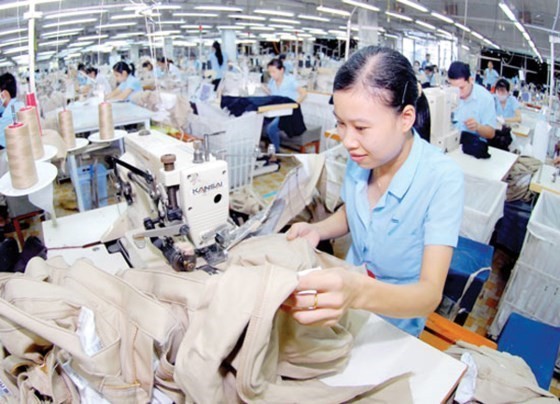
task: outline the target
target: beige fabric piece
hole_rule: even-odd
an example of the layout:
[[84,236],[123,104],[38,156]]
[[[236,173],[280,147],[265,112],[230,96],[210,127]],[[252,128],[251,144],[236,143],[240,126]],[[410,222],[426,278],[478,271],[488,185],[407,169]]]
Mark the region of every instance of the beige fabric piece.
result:
[[[301,239],[288,242],[283,234],[251,239],[232,249],[227,269],[222,275],[210,277],[206,283],[198,307],[190,316],[190,324],[178,352],[175,373],[176,382],[198,403],[234,402],[240,398],[245,402],[284,402],[337,403],[374,396],[383,401],[383,388],[399,381],[399,377],[376,390],[374,386],[330,387],[316,379],[304,380],[344,368],[352,341],[352,333],[341,325],[331,328],[315,328],[298,325],[291,317],[277,314],[277,310],[297,285],[297,271],[314,267],[347,266],[344,262],[325,254],[315,253],[306,241]],[[231,376],[222,375],[236,369],[236,397],[231,396]],[[358,313],[352,311],[344,323],[349,324],[363,322]],[[398,402],[411,402],[410,396],[405,389]],[[281,375],[300,380],[282,380]],[[303,347],[302,354],[298,354],[298,346]],[[289,322],[292,331],[286,332]],[[312,352],[311,346],[320,348]]]
[[479,347],[459,340],[455,345],[445,352],[460,360],[463,353],[467,352],[471,354],[476,363],[477,369],[476,389],[473,399],[483,403],[501,404],[512,403],[558,403],[557,399],[549,392],[539,387],[531,370],[522,358],[485,347]]
[[[36,257],[28,264],[26,276],[12,279],[5,283],[3,294],[4,300],[0,300],[0,315],[26,334],[38,336],[32,339],[49,341],[67,352],[72,369],[108,400],[122,402],[147,402],[151,396],[153,381],[154,343],[164,346],[177,325],[172,313],[161,304],[120,279],[98,269],[84,261],[78,261],[68,270],[63,269],[58,261],[52,266]],[[77,317],[82,306],[94,310],[96,329],[102,348],[90,357],[85,353],[75,332]],[[2,334],[2,343],[7,339]]]

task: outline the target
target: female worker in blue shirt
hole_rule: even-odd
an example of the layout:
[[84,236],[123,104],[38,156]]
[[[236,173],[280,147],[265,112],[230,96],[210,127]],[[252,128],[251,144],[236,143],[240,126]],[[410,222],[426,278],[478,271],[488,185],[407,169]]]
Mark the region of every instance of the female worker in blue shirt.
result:
[[227,70],[228,62],[226,53],[222,52],[220,44],[216,40],[212,45],[212,52],[210,56],[211,69],[214,71],[214,78],[212,82],[214,86],[214,90],[216,91]]
[[[296,223],[289,230],[287,238],[305,237],[315,247],[320,240],[336,238],[350,232],[353,241],[346,260],[355,265],[365,265],[369,276],[339,268],[316,271],[301,277],[296,291],[284,302],[296,320],[303,324],[334,325],[347,309],[363,309],[376,313],[412,335],[419,335],[425,324],[425,319],[439,304],[454,248],[457,242],[463,211],[463,175],[459,167],[439,150],[420,138],[414,127],[418,94],[417,81],[412,67],[404,56],[392,49],[369,46],[358,51],[340,68],[335,77],[333,99],[339,134],[350,156],[342,189],[343,206],[327,219],[317,223]],[[297,294],[304,290],[315,290],[315,295]]]
[[[286,73],[284,65],[281,59],[273,59],[267,64],[267,69],[270,76],[270,79],[267,86],[262,89],[269,95],[286,97],[291,99],[299,104],[304,100],[307,94],[303,87],[299,86],[296,79],[293,75]],[[280,144],[280,131],[279,126],[280,118],[276,116],[268,125],[266,130],[270,141],[274,146],[276,152],[279,152]]]
[[509,126],[514,123],[521,123],[521,114],[519,102],[510,94],[510,83],[504,79],[500,79],[496,82],[495,89],[495,97],[496,113],[499,121],[501,116],[505,124]]
[[113,73],[119,86],[104,98],[108,101],[130,101],[132,94],[142,91],[141,81],[134,76],[134,72],[128,64],[122,61],[119,61],[113,67]]

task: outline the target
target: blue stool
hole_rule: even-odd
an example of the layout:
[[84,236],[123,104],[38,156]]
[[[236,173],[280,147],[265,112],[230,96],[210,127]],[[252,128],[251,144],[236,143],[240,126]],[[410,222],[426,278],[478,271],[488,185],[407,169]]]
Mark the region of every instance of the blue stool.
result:
[[[493,247],[464,237],[459,237],[458,244],[454,251],[448,274],[446,280],[443,293],[444,301],[437,312],[455,322],[462,325],[471,311],[484,284],[490,275],[493,253]],[[455,308],[449,308],[451,304]]]
[[512,312],[503,328],[498,341],[498,350],[519,356],[525,360],[533,372],[537,380],[538,385],[545,390],[549,389],[560,344],[560,327],[555,327],[527,318],[516,312]]

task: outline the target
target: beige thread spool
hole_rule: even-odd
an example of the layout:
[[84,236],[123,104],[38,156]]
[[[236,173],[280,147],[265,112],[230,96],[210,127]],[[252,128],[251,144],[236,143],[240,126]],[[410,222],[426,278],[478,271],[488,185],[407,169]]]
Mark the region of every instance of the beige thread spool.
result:
[[28,106],[20,109],[17,113],[18,120],[22,123],[27,125],[31,143],[31,147],[34,159],[41,159],[44,155],[44,149],[43,144],[41,139],[40,126],[36,109],[34,106]]
[[103,102],[99,104],[98,110],[99,110],[100,139],[112,139],[114,136],[114,128],[112,112],[112,107],[111,103]]
[[58,117],[58,122],[62,137],[66,145],[70,149],[76,148],[76,139],[73,122],[73,116],[71,111],[66,109],[59,112]]
[[38,182],[38,177],[34,159],[32,153],[31,142],[29,134],[28,125],[24,123],[18,122],[6,127],[5,131],[7,155],[12,186],[15,189],[23,189],[30,188]]

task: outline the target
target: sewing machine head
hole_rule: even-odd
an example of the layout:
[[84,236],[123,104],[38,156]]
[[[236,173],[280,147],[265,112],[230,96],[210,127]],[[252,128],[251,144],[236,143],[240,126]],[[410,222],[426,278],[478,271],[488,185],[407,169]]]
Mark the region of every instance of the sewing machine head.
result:
[[[219,256],[219,247],[216,251],[216,235],[228,226],[229,204],[229,193],[227,165],[225,161],[216,159],[199,148],[155,131],[150,131],[150,135],[130,134],[125,138],[126,152],[121,159],[114,159],[116,172],[120,185],[120,191],[130,204],[126,214],[130,230],[123,241],[133,267],[150,267],[152,262],[161,265],[161,253],[173,264],[179,265],[178,270],[192,270],[194,255],[201,255],[210,250]],[[191,253],[188,261],[183,263],[174,262],[166,254],[183,253],[187,257],[189,248]],[[190,242],[191,247],[185,247],[185,242]],[[152,240],[152,247],[146,240]],[[156,236],[160,240],[154,243]],[[187,268],[180,267],[187,264]]]

